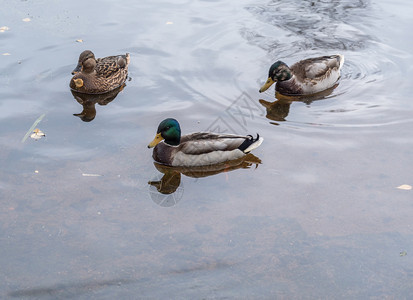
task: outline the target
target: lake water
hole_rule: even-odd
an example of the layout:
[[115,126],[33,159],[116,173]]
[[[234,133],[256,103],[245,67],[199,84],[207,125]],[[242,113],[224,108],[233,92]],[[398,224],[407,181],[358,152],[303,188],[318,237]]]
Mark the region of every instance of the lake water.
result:
[[[413,5],[408,1],[263,1],[88,1],[2,1],[0,16],[0,48],[0,201],[0,298],[62,299],[134,299],[138,298],[165,299],[307,299],[408,299],[413,297],[413,190],[397,188],[403,185],[412,186],[413,144],[413,66]],[[155,135],[158,123],[166,117],[179,119],[183,133],[207,130],[259,134],[266,139],[263,144],[244,160],[210,169],[194,170],[170,170],[154,164],[147,145]],[[278,59],[290,64],[306,57],[342,53],[346,59],[338,87],[324,94],[298,100],[274,95],[273,87],[261,95],[258,90],[267,78],[269,66]],[[79,54],[89,48],[99,57],[130,52],[129,80],[115,99],[95,99],[83,107],[84,98],[72,96],[68,85]],[[47,136],[37,141],[23,138],[34,122],[44,115],[37,125]]]

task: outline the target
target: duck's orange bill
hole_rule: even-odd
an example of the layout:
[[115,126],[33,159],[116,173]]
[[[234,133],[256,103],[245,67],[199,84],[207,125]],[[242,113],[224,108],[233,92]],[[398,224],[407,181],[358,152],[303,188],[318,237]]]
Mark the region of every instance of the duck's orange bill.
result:
[[266,91],[271,85],[275,83],[275,81],[270,77],[269,77],[265,84],[261,87],[259,91],[260,93]]
[[154,147],[163,140],[165,139],[161,136],[161,133],[157,133],[155,137],[151,143],[149,143],[148,148],[150,148]]

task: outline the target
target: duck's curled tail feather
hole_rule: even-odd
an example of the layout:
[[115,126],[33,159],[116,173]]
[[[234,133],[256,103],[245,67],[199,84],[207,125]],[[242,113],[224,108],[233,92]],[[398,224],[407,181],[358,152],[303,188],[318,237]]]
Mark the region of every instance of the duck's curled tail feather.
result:
[[248,138],[237,148],[240,150],[244,152],[244,153],[248,153],[254,149],[259,147],[263,141],[264,140],[262,137],[261,138],[257,132],[257,137],[255,138],[254,139],[252,135],[248,135]]

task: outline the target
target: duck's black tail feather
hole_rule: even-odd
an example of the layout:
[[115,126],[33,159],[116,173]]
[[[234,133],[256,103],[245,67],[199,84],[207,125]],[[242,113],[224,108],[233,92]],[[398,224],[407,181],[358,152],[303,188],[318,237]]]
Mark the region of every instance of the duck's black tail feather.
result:
[[252,135],[248,135],[244,142],[237,148],[245,153],[248,153],[254,149],[260,146],[263,141],[263,138],[259,136],[258,132],[257,134],[257,137],[255,138],[254,139]]

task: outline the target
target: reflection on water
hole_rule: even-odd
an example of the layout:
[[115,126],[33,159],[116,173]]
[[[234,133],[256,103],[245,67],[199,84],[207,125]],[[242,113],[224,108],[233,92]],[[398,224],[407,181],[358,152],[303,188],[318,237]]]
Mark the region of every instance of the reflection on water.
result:
[[[149,193],[151,198],[153,202],[160,206],[165,207],[171,207],[176,205],[182,198],[184,193],[184,188],[182,183],[181,185],[181,173],[173,170],[162,170],[163,175],[157,176],[152,181],[148,181],[149,187]],[[156,165],[158,163],[154,163],[156,168],[159,169]]]
[[250,153],[241,158],[223,163],[213,165],[193,167],[173,167],[164,165],[154,162],[154,167],[164,175],[159,179],[149,181],[151,199],[157,204],[161,206],[167,207],[176,205],[182,198],[184,190],[181,184],[181,174],[194,178],[201,178],[215,175],[220,173],[233,171],[239,169],[248,169],[254,165],[256,169],[260,163],[261,165],[261,159]]
[[[292,100],[291,101],[287,100],[277,100],[273,102],[270,102],[260,98],[259,102],[265,107],[267,112],[266,115],[267,118],[274,121],[285,121],[289,113]],[[272,124],[278,125],[278,123],[274,123]]]
[[87,94],[78,92],[71,89],[71,92],[77,102],[83,106],[83,109],[81,113],[77,113],[72,115],[79,117],[82,121],[87,122],[93,121],[96,115],[96,110],[95,105],[98,104],[104,106],[108,104],[114,100],[118,94],[118,93],[122,91],[126,84],[124,84],[117,88],[107,93],[101,94]]
[[[310,105],[313,101],[322,100],[328,98],[332,94],[334,90],[340,83],[336,83],[334,86],[324,91],[315,94],[309,95],[304,95],[290,96],[281,94],[277,92],[275,94],[276,101],[272,102],[267,101],[263,99],[259,99],[259,103],[266,108],[266,117],[270,120],[280,122],[285,121],[290,111],[290,107],[293,102],[301,102]],[[271,124],[280,125],[275,122],[271,122]]]

